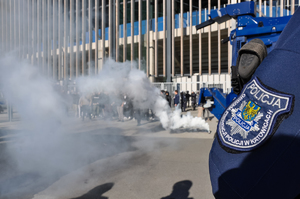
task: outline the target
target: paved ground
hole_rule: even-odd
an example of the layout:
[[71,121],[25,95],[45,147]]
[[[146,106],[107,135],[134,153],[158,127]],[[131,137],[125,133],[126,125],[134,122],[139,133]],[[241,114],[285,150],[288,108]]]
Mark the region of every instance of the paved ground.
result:
[[[26,140],[20,128],[18,114],[13,122],[7,122],[5,114],[0,114],[0,198],[17,198],[54,199],[73,198],[82,199],[86,198],[115,199],[155,199],[178,198],[182,199],[195,198],[212,199],[208,170],[208,156],[217,123],[215,118],[208,122],[212,133],[202,132],[187,132],[183,130],[172,132],[164,130],[158,121],[148,122],[143,120],[141,126],[137,127],[135,121],[126,121],[122,123],[112,121],[96,120],[83,122],[76,118],[70,118],[61,125],[66,129],[58,140],[53,141],[51,137],[41,146],[37,145],[28,150],[22,144],[15,145],[22,139]],[[20,161],[13,159],[10,152],[14,147],[19,150],[13,150],[18,152]],[[192,115],[197,115],[197,112],[192,112]]]

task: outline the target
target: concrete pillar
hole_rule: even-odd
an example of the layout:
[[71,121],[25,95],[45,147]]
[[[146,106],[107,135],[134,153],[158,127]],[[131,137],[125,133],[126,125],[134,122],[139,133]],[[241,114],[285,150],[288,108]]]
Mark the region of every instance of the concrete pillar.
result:
[[155,55],[155,77],[159,76],[158,75],[158,0],[155,0],[155,45],[154,49],[155,47],[155,53],[154,51]]
[[47,44],[48,42],[47,47],[48,47],[47,52],[47,66],[48,70],[47,75],[52,78],[52,70],[53,72],[52,65],[52,58],[51,54],[52,46],[52,29],[52,25],[51,20],[52,22],[51,10],[52,6],[51,5],[51,0],[48,0],[47,3]]
[[115,48],[116,50],[116,62],[119,62],[119,15],[120,7],[119,9],[120,3],[119,5],[119,0],[114,1],[116,2],[115,8],[116,10],[116,28],[115,26],[116,30],[115,38],[116,44]]
[[[37,12],[36,5],[36,0],[33,0],[32,3],[32,20],[31,18],[32,22],[32,52],[33,50],[32,64],[35,65],[36,63],[36,42],[37,44],[36,40],[37,38],[36,31],[37,31],[36,26],[36,10]],[[16,30],[15,32],[14,43],[16,42]],[[15,14],[14,18],[16,16]]]
[[68,25],[68,0],[64,0],[64,67],[63,65],[64,69],[64,80],[67,80],[68,78],[68,47],[68,28],[69,30]]
[[74,8],[75,10],[74,1],[76,0],[70,0],[70,30],[69,34],[70,48],[70,62],[69,60],[70,66],[69,64],[70,69],[70,73],[69,77],[70,79],[74,79],[74,70],[75,66],[74,49],[74,38],[75,34],[74,21]]
[[[209,25],[208,30],[208,72],[210,76],[211,74],[211,25]],[[208,14],[210,14],[211,8],[211,0],[208,0]]]
[[53,59],[53,79],[56,80],[58,79],[57,74],[58,68],[57,51],[57,43],[58,39],[57,30],[57,26],[58,22],[57,17],[58,13],[57,11],[58,9],[57,5],[57,1],[54,0],[53,3],[53,49],[52,53]]
[[93,65],[92,56],[92,41],[93,43],[92,38],[92,0],[88,0],[88,32],[89,36],[88,51],[88,75],[91,75],[91,70],[93,69],[91,69]]
[[163,75],[165,78],[166,74],[166,0],[163,0]]
[[5,1],[1,1],[0,8],[1,12],[0,13],[1,17],[0,21],[1,19],[1,30],[0,28],[1,36],[1,40],[2,46],[0,46],[0,49],[5,49],[4,45],[5,39],[5,23],[4,25],[5,21],[4,17],[5,13]]
[[[232,73],[231,72],[232,60],[232,47],[228,41],[228,51],[227,49],[228,55],[228,74]],[[230,24],[231,20],[229,20],[228,22],[227,20],[228,33],[228,37],[230,36],[231,30]],[[231,3],[231,0],[228,0],[228,5],[232,4]]]
[[80,21],[81,23],[80,18],[81,18],[80,15],[80,0],[76,0],[76,69],[75,67],[76,78],[78,78],[80,74],[79,75],[80,61],[79,63],[80,57],[80,51],[79,53],[80,49]]
[[[280,16],[282,17],[283,16],[283,12],[284,2],[283,0],[280,0]],[[260,1],[261,1],[262,0],[260,0]]]
[[183,25],[183,0],[181,0],[180,3],[180,24],[181,40],[180,47],[181,57],[180,55],[181,59],[180,59],[181,61],[181,76],[185,75],[184,74],[184,61],[183,46],[183,36],[184,32]]
[[99,29],[99,1],[97,0],[95,0],[95,74],[99,73],[98,72],[98,67],[99,67],[98,62],[98,58],[99,42],[98,44],[99,36],[98,37]]
[[82,0],[82,76],[84,76],[86,72],[85,73],[86,67],[86,0]]
[[149,67],[149,72],[151,75],[151,77],[149,78],[151,82],[154,82],[155,80],[155,75],[154,77],[155,71],[155,51],[154,44],[155,46],[154,38],[154,34],[150,34],[149,37],[150,38],[149,41],[149,63],[150,69]]
[[134,0],[131,0],[131,66],[133,66],[134,56],[134,11],[135,7],[134,4],[135,4]]
[[[203,74],[202,73],[202,30],[197,30],[199,31],[198,36],[199,34],[199,75]],[[200,0],[198,1],[199,9],[199,23],[201,23],[202,19],[202,14],[201,16],[202,8],[202,0]]]
[[[63,78],[62,65],[63,61],[62,56],[62,38],[63,40],[62,32],[63,32],[61,27],[63,26],[62,21],[62,4],[62,0],[58,0],[58,28],[59,26],[58,33],[58,80],[64,79]],[[45,56],[44,52],[43,50],[43,53]],[[44,42],[43,45],[44,47]]]
[[176,1],[174,0],[172,0],[172,10],[171,8],[172,12],[172,77],[176,76],[175,75],[175,37],[174,39],[175,35],[175,5]]
[[[27,45],[28,53],[28,58],[30,61],[31,63],[32,59],[32,50],[30,46],[32,41],[32,25],[31,27],[32,23],[31,24],[32,20],[31,17],[32,9],[31,4],[31,0],[28,0],[27,16],[28,22],[28,36],[27,34],[28,38],[27,37],[28,41],[27,43],[28,47]],[[10,24],[10,33],[9,36],[11,36],[12,31],[11,26]],[[12,41],[12,39],[9,40]],[[9,23],[11,24],[13,23]],[[9,49],[11,49],[10,47]]]
[[114,37],[113,32],[113,26],[112,11],[113,7],[112,9],[112,4],[113,0],[109,0],[109,6],[108,4],[109,8],[108,10],[109,24],[109,34],[108,38],[109,48],[109,57],[112,58],[113,56],[113,35]]
[[[127,59],[127,0],[123,0],[123,61],[124,63]],[[148,13],[148,9],[146,12]],[[146,2],[149,3],[149,1]]]
[[103,68],[105,60],[106,55],[105,54],[105,29],[106,25],[105,23],[106,19],[105,14],[106,16],[105,12],[106,14],[106,5],[105,1],[102,1],[102,28],[101,32],[102,30],[101,36],[102,34],[102,62],[101,69]]
[[[291,14],[293,15],[295,11],[295,0],[291,0]],[[271,0],[270,0],[271,1]],[[271,3],[271,2],[270,2]]]
[[[14,0],[14,8],[13,6],[14,12],[13,10],[14,16],[14,48],[17,49],[18,47],[18,26],[17,21],[18,23],[18,18],[19,12],[17,12],[17,0]],[[35,12],[36,14],[36,10],[35,8]],[[36,6],[36,3],[35,4]]]
[[36,16],[37,22],[37,35],[36,33],[37,40],[36,44],[37,50],[37,65],[40,69],[41,59],[41,42],[40,44],[41,38],[41,33],[40,35],[41,25],[40,27],[41,23],[41,0],[37,0],[37,18]]
[[190,22],[189,25],[190,25],[189,28],[189,32],[190,36],[189,34],[190,44],[190,54],[189,52],[190,56],[190,76],[194,75],[193,74],[193,41],[192,26],[193,28],[192,23],[192,5],[193,1],[191,0],[190,0],[189,5]]
[[[221,72],[221,37],[220,24],[217,24],[218,32],[218,38],[217,36],[218,40],[218,73],[220,76]],[[218,11],[220,8],[220,0],[218,0]]]
[[138,55],[139,53],[138,66],[140,71],[141,67],[142,53],[142,43],[143,45],[142,38],[142,1],[139,1],[138,4],[138,14],[139,18],[138,16],[139,32],[139,43],[138,41],[139,47],[139,52]]
[[148,78],[149,76],[149,46],[150,48],[149,42],[150,42],[149,40],[150,36],[149,38],[150,30],[150,26],[149,11],[150,8],[149,1],[146,1],[146,25],[147,23],[146,28],[147,28],[146,31],[147,31],[146,34],[146,73]]
[[[24,1],[18,1],[18,11],[19,13],[18,18],[19,16],[18,21],[19,25],[18,23],[19,29],[18,36],[19,38],[20,58],[23,59],[23,35],[22,37],[24,29],[23,28],[23,17],[24,7],[22,5]],[[3,40],[2,42],[2,46],[4,44]],[[40,9],[39,7],[39,11],[40,13]],[[39,19],[40,21],[40,18]]]
[[[46,11],[46,0],[43,0],[42,3],[42,54],[43,52],[42,68],[43,74],[47,75],[47,59],[46,61],[47,53],[47,26],[46,22],[47,18]],[[61,9],[61,6],[59,2],[59,9]],[[61,0],[59,0],[60,3]],[[61,19],[60,17],[59,20]],[[60,23],[59,26],[60,28]]]
[[[269,0],[269,17],[273,17],[273,12],[272,14],[273,8],[272,10],[273,6],[273,0]],[[294,0],[292,0],[292,1],[293,1]]]

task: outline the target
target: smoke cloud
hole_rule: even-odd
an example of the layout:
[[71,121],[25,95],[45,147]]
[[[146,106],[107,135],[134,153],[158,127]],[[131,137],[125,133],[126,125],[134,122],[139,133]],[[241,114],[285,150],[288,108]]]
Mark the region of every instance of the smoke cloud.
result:
[[160,93],[160,90],[151,84],[144,72],[137,69],[135,64],[132,68],[131,62],[117,63],[110,59],[105,64],[104,68],[98,75],[91,77],[83,77],[79,79],[78,86],[80,91],[91,93],[95,92],[122,93],[126,95],[133,100],[135,108],[144,109],[151,109],[159,119],[163,128],[172,130],[180,128],[198,129],[201,130],[209,131],[209,126],[201,117],[192,117],[189,112],[186,116],[181,114],[180,110],[171,111],[171,110],[167,102]]
[[[27,183],[27,180],[35,179],[41,187],[35,191],[40,191],[55,181],[61,176],[73,170],[88,164],[100,158],[107,157],[124,151],[133,150],[137,146],[141,150],[152,150],[156,147],[154,141],[142,142],[143,146],[136,144],[132,144],[133,140],[120,136],[106,136],[105,133],[109,134],[108,130],[103,128],[103,135],[97,136],[89,134],[88,129],[86,135],[81,135],[71,136],[70,127],[74,125],[74,120],[69,120],[64,105],[65,101],[55,88],[56,82],[48,78],[41,74],[37,67],[32,66],[26,61],[19,61],[13,53],[3,54],[0,60],[0,90],[4,93],[5,97],[14,107],[21,117],[21,128],[20,136],[12,142],[7,144],[6,149],[9,153],[12,160],[12,165],[16,169],[14,175],[21,176],[15,183]],[[159,90],[151,84],[144,72],[131,67],[131,62],[117,63],[112,60],[108,60],[100,73],[97,75],[79,78],[76,85],[82,94],[87,95],[97,92],[101,92],[114,93],[116,97],[121,93],[132,99],[134,108],[143,109],[151,109],[159,119],[163,128],[167,129],[190,128],[199,129],[208,131],[210,126],[201,118],[195,118],[188,114],[182,117],[179,110],[172,111],[167,102],[160,94]],[[1,183],[0,190],[0,196],[12,192],[15,186],[9,181],[4,181],[9,183]],[[121,133],[121,129],[116,133]]]

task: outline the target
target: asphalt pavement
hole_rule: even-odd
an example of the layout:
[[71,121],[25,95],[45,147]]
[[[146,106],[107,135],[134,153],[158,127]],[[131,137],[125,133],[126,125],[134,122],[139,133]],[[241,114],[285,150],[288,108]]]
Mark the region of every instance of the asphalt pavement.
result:
[[[0,198],[10,198],[59,199],[72,198],[83,199],[87,198],[114,199],[188,199],[192,198],[207,199],[214,198],[211,193],[211,188],[208,170],[208,156],[218,121],[212,117],[208,121],[211,132],[186,130],[182,129],[176,131],[164,130],[158,121],[142,121],[142,126],[136,126],[136,121],[130,120],[123,122],[99,119],[82,121],[78,118],[71,117],[61,123],[64,130],[58,142],[49,137],[43,146],[37,145],[28,150],[23,143],[27,136],[23,131],[20,118],[16,112],[14,122],[8,122],[6,114],[0,114]],[[192,115],[197,115],[197,111],[191,111]],[[12,151],[21,155],[15,157]],[[21,152],[13,149],[18,148],[22,148]],[[22,160],[16,160],[16,157]]]

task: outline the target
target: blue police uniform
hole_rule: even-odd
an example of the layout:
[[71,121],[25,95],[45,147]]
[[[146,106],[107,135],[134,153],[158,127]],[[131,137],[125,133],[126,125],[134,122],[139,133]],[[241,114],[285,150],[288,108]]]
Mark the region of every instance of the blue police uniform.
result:
[[300,10],[298,9],[293,16],[282,33],[274,49],[264,60],[255,72],[252,78],[245,86],[235,101],[233,101],[223,114],[218,124],[216,137],[211,148],[209,159],[209,163],[210,175],[213,193],[216,198],[229,199],[241,198],[246,199],[260,199],[276,198],[285,199],[294,198],[300,194],[300,89],[298,88],[300,85]]

